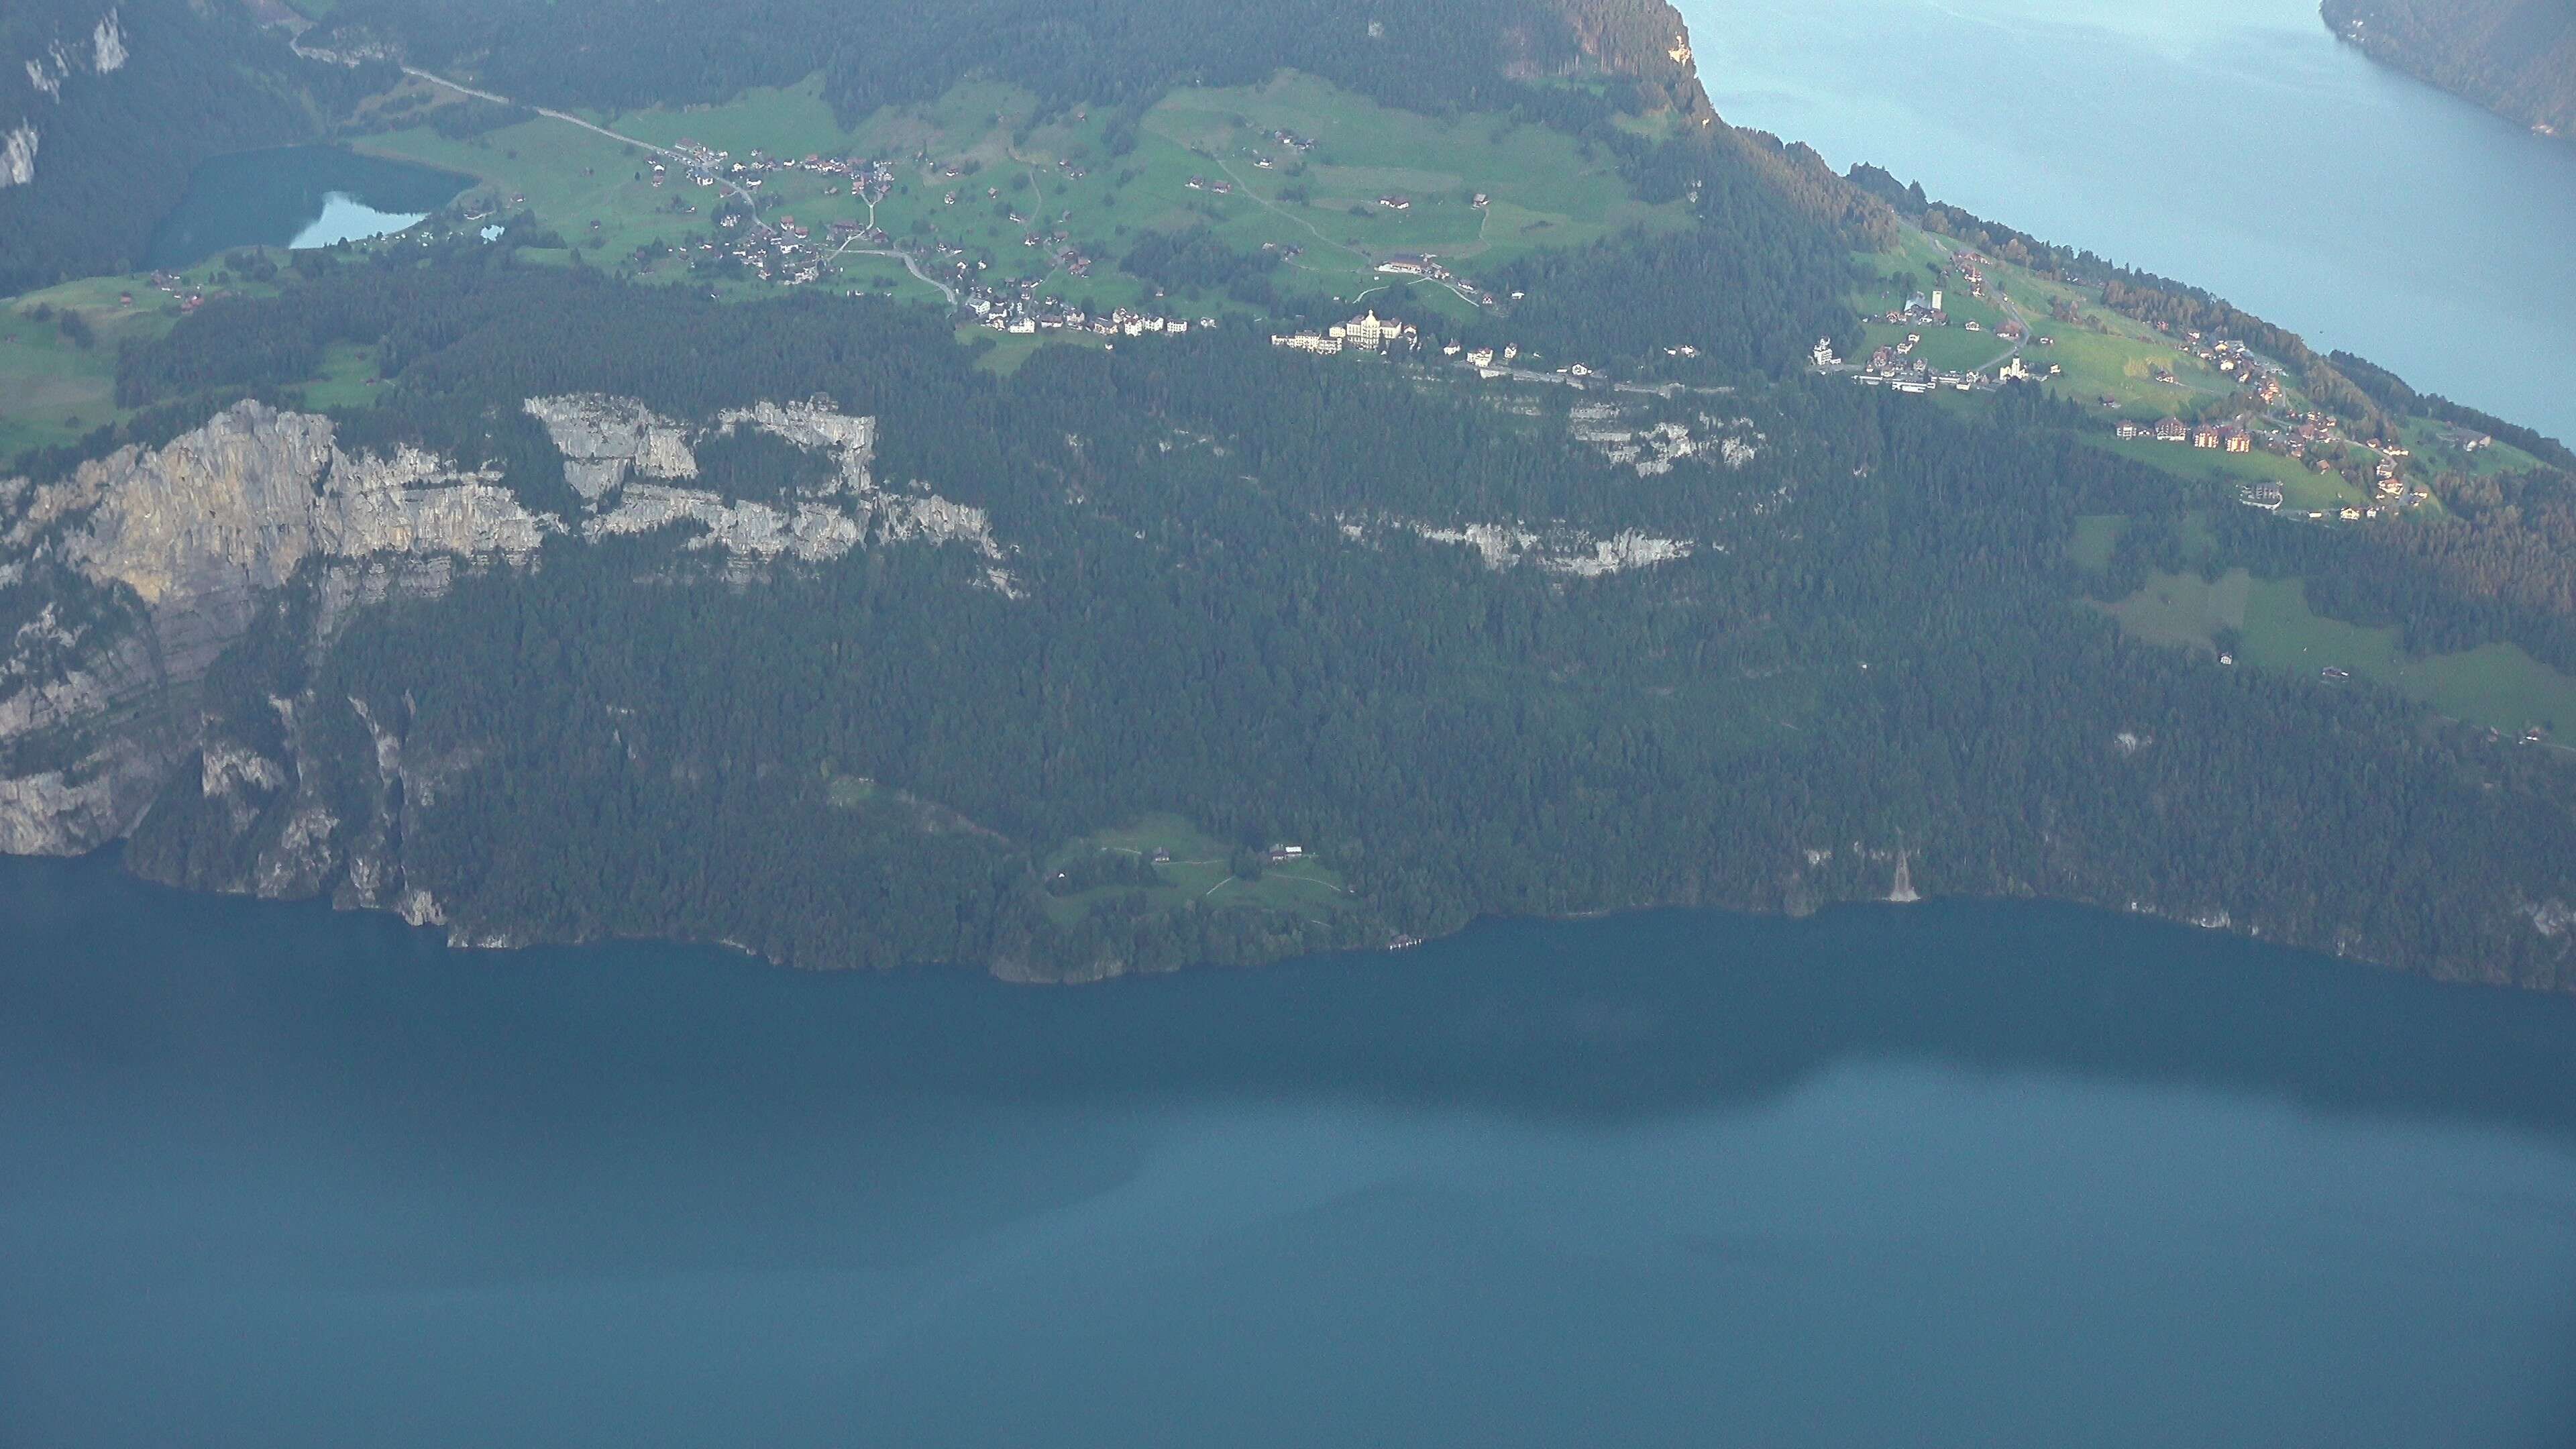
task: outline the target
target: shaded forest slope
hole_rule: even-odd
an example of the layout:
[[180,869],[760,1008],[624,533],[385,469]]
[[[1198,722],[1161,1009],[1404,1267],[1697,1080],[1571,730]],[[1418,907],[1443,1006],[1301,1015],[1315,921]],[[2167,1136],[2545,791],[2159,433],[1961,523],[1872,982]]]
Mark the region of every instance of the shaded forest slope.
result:
[[2521,124],[2548,127],[2562,135],[2576,135],[2576,0],[2325,0],[2322,11],[2331,27],[2378,59],[2486,106]]

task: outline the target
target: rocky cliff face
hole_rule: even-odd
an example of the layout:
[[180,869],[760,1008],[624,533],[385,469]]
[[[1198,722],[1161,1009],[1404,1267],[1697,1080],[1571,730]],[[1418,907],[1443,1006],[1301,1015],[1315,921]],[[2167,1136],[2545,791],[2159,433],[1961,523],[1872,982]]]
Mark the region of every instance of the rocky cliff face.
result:
[[490,475],[461,472],[417,451],[386,458],[346,455],[333,445],[329,420],[242,404],[158,450],[128,447],[44,488],[13,484],[0,541],[0,624],[15,631],[0,672],[0,848],[15,853],[81,853],[126,833],[196,739],[192,688],[221,653],[247,632],[262,605],[314,563],[379,558],[418,561],[453,556],[524,559],[557,524],[526,510]]
[[[1657,89],[1663,105],[1703,124],[1713,123],[1714,113],[1696,71],[1687,26],[1679,10],[1665,0],[1543,0],[1566,27],[1587,65]],[[1515,74],[1527,76],[1549,73],[1526,53],[1510,67]]]
[[[437,919],[437,905],[400,884],[400,821],[471,760],[405,761],[399,712],[353,700],[272,699],[273,720],[213,720],[196,695],[210,667],[282,601],[300,600],[304,648],[323,649],[352,612],[395,598],[443,593],[460,569],[530,567],[546,544],[689,528],[688,548],[722,554],[736,574],[793,561],[828,560],[865,545],[919,542],[967,547],[989,561],[987,583],[1014,592],[985,514],[919,487],[887,491],[871,475],[877,424],[815,402],[757,405],[696,426],[661,417],[631,399],[572,397],[528,401],[564,453],[567,477],[585,505],[574,519],[529,509],[496,470],[468,468],[414,448],[384,456],[341,449],[329,418],[241,403],[159,449],[128,447],[47,486],[0,480],[0,844],[15,854],[84,852],[130,833],[173,781],[194,782],[192,844],[167,870],[197,883],[284,897],[331,892],[346,904],[395,908],[418,920]],[[729,500],[698,486],[693,443],[749,428],[828,460],[827,481],[775,502]],[[375,742],[373,775],[353,781],[316,766],[317,711],[336,720],[354,710]],[[221,869],[205,865],[207,839],[232,841]]]
[[0,138],[0,187],[28,184],[33,181],[41,134],[31,125],[22,121]]
[[[590,539],[694,524],[705,531],[695,545],[763,563],[788,556],[807,563],[837,558],[868,542],[962,544],[998,564],[1004,556],[982,510],[938,497],[920,484],[902,494],[881,488],[873,477],[876,420],[840,414],[825,402],[768,403],[726,412],[705,428],[691,429],[627,399],[576,395],[528,399],[524,409],[544,426],[565,458],[566,480],[590,508],[579,529]],[[780,503],[728,499],[711,489],[687,486],[700,475],[694,445],[744,430],[765,433],[833,462],[830,480]],[[1008,573],[995,567],[986,580],[1006,593],[1016,592]]]
[[[21,65],[33,97],[59,105],[64,99],[64,83],[78,73],[104,77],[124,68],[129,58],[128,39],[119,10],[111,7],[92,24],[85,38],[73,41],[59,31],[41,50],[22,58]],[[28,114],[0,136],[0,188],[30,184],[34,181],[42,136],[35,114]],[[8,26],[0,23],[0,48],[5,48]]]

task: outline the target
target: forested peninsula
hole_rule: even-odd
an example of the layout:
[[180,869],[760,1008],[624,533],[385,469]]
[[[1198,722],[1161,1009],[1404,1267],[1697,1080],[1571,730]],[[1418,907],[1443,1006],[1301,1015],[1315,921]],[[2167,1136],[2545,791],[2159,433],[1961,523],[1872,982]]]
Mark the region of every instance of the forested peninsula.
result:
[[[73,854],[121,843],[129,869],[173,884],[392,911],[468,945],[671,937],[818,968],[950,963],[1043,982],[1409,943],[1483,916],[1710,904],[1776,912],[1937,895],[2068,898],[2479,982],[2576,988],[2576,695],[2576,458],[2555,442],[2304,341],[2190,287],[2058,247],[1716,116],[1677,13],[1645,0],[1222,3],[984,0],[962,6],[350,0],[230,37],[318,133],[479,178],[451,208],[402,235],[293,254],[245,248],[162,277],[94,273],[11,301],[0,364],[93,388],[77,413],[23,413],[0,491],[0,850]],[[118,18],[126,51],[192,33],[139,2]]]
[[2542,134],[2576,139],[2576,5],[2566,0],[2324,0],[2323,15],[2333,31],[2379,60],[2478,103]]

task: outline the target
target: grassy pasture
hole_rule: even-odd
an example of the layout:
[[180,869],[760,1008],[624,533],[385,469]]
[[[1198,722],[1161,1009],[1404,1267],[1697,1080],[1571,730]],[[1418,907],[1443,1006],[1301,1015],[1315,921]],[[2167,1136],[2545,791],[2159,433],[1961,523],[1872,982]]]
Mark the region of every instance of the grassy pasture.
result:
[[[0,303],[0,469],[22,450],[72,443],[89,430],[124,417],[113,401],[117,349],[124,341],[157,338],[178,320],[177,303],[136,278],[84,278]],[[38,307],[79,314],[93,330],[94,344],[85,350],[64,336],[58,322],[33,316]],[[196,275],[211,275],[212,266],[196,269]]]
[[2330,512],[2345,506],[2362,506],[2372,501],[2336,474],[2318,474],[2300,461],[2262,451],[2234,454],[2147,439],[2125,440],[2089,433],[2078,436],[2087,443],[2183,477],[2214,480],[2230,486],[2269,481],[2283,486],[2283,513]]
[[[2106,395],[2117,403],[2111,416],[2153,420],[2235,392],[2234,380],[2185,351],[2181,340],[2103,308],[2093,293],[1998,259],[1985,267],[1989,292],[2009,296],[2022,312],[2035,338],[2048,337],[2052,343],[2027,347],[2025,355],[2035,371],[2058,365],[2063,373],[2046,384],[2054,392],[2093,407]],[[1892,252],[1859,258],[1874,279],[1855,296],[1855,304],[1868,316],[1901,307],[1908,293],[1943,288],[1952,329],[1925,329],[1921,353],[1940,367],[1991,365],[2008,349],[1990,335],[2007,315],[1995,302],[1976,300],[1955,276],[1936,279],[1930,266],[1947,260],[1953,241],[1908,226]],[[2068,323],[2051,314],[2061,303],[2072,307],[2080,320]],[[1872,344],[1888,341],[1891,328],[1873,326]],[[1973,319],[1987,331],[1983,334],[1966,333],[1962,324]],[[2157,382],[2158,370],[2171,371],[2177,382]]]
[[[916,253],[947,247],[987,283],[1024,281],[1097,309],[1154,302],[1153,287],[1114,268],[1144,232],[1207,225],[1237,249],[1302,248],[1275,276],[1282,285],[1350,300],[1394,284],[1434,298],[1445,289],[1379,275],[1378,263],[1397,254],[1433,252],[1470,277],[1537,248],[1580,245],[1630,225],[1685,226],[1685,208],[1636,202],[1610,158],[1558,133],[1483,114],[1441,120],[1380,107],[1309,77],[1286,73],[1261,86],[1174,91],[1146,113],[1123,152],[1112,141],[1109,116],[1079,109],[1042,116],[1034,97],[1001,84],[962,84],[929,104],[887,108],[844,129],[814,83],[750,91],[723,106],[649,110],[591,118],[646,143],[669,145],[686,138],[745,157],[857,154],[898,160],[898,180],[872,220]],[[721,193],[675,177],[653,188],[644,155],[605,137],[543,119],[455,142],[423,126],[366,139],[365,149],[474,174],[504,201],[523,194],[540,219],[605,265],[658,241],[686,247],[708,238]],[[810,227],[872,217],[868,206],[823,178],[792,170],[771,173],[759,191],[763,217],[793,216]],[[854,257],[842,263],[856,285],[926,298],[933,294],[890,262],[873,267]],[[1088,279],[1058,271],[1051,247],[1026,245],[1032,234],[1060,229],[1096,263]],[[1219,297],[1186,297],[1160,310],[1241,310]],[[1305,154],[1272,139],[1281,130],[1314,140]],[[1401,211],[1378,204],[1387,195],[1409,201]]]
[[[1227,866],[1231,848],[1177,815],[1155,814],[1118,828],[1099,831],[1065,845],[1043,867],[1050,875],[1099,852],[1114,852],[1150,860],[1156,851],[1170,851],[1171,861],[1156,868],[1163,884],[1142,891],[1153,911],[1173,911],[1197,903],[1209,908],[1260,907],[1322,920],[1345,903],[1348,894],[1340,876],[1315,860],[1267,866],[1257,880],[1238,879]],[[1070,924],[1110,898],[1125,896],[1133,887],[1110,887],[1068,896],[1048,896],[1046,908],[1054,918]]]
[[[552,119],[541,118],[456,141],[425,126],[363,138],[353,143],[360,150],[454,170],[476,177],[479,184],[467,197],[485,196],[514,211],[513,198],[520,196],[540,220],[603,266],[653,241],[689,245],[711,233],[716,194],[676,181],[653,189],[643,152]],[[672,203],[699,206],[698,215],[675,214]]]
[[2576,730],[2576,682],[2512,644],[2489,644],[2470,651],[2432,656],[2409,656],[2395,627],[2369,628],[2318,615],[2308,607],[2301,580],[2256,580],[2241,568],[2211,580],[2189,575],[2155,575],[2138,594],[2104,607],[2131,636],[2156,644],[2213,652],[2222,629],[2239,632],[2239,663],[2320,680],[2327,669],[2339,669],[2406,694],[2446,716],[2515,733],[2537,725],[2555,734]]
[[304,406],[325,411],[370,407],[376,399],[380,374],[376,347],[334,342],[326,348],[320,374],[304,388]]
[[2238,568],[2213,581],[2188,574],[2156,574],[2137,594],[2104,607],[2132,637],[2157,645],[2190,649],[2211,654],[2217,653],[2216,636],[2224,630],[2244,630],[2253,581],[2246,571]]
[[1883,345],[1893,347],[1904,343],[1909,333],[1919,333],[1922,340],[1908,357],[1920,357],[1937,370],[1948,371],[1988,370],[2002,362],[2011,353],[2011,345],[1988,333],[1969,333],[1954,325],[1948,328],[1927,326],[1917,329],[1872,322],[1863,326],[1868,345],[1873,348]]
[[2513,644],[2491,644],[2460,653],[2418,657],[2406,654],[2396,627],[2369,629],[2314,614],[2306,604],[2300,580],[2258,581],[2247,600],[2245,633],[2247,657],[2253,664],[2311,674],[2331,666],[2400,690],[2448,716],[2516,733],[2537,724],[2553,733],[2576,729],[2576,681],[2541,663]]

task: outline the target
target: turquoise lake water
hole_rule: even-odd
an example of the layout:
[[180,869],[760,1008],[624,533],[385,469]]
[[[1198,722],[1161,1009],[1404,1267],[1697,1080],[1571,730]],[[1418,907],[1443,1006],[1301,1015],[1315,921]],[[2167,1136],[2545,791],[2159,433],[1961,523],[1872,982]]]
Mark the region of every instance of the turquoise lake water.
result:
[[1060,990],[1012,988],[958,972],[816,977],[668,946],[459,954],[383,918],[182,895],[134,883],[103,862],[5,861],[0,887],[0,1443],[51,1446],[1134,1445],[2559,1446],[2576,1431],[2576,1001],[2441,987],[2205,933],[2044,905],[1851,908],[1801,923],[1692,913],[1485,927],[1423,949]]
[[328,146],[298,146],[215,157],[198,167],[179,206],[158,225],[147,249],[145,266],[156,269],[186,266],[230,249],[255,245],[309,248],[403,231],[469,187],[470,177],[421,165],[372,157]]
[[2320,350],[2349,349],[2395,370],[2415,384],[2570,440],[2576,427],[2576,145],[2545,139],[2372,61],[2327,32],[2311,0],[1680,0],[1711,97],[1728,119],[1813,144],[1837,169],[1870,160],[1977,214],[2212,290],[2303,335]]

